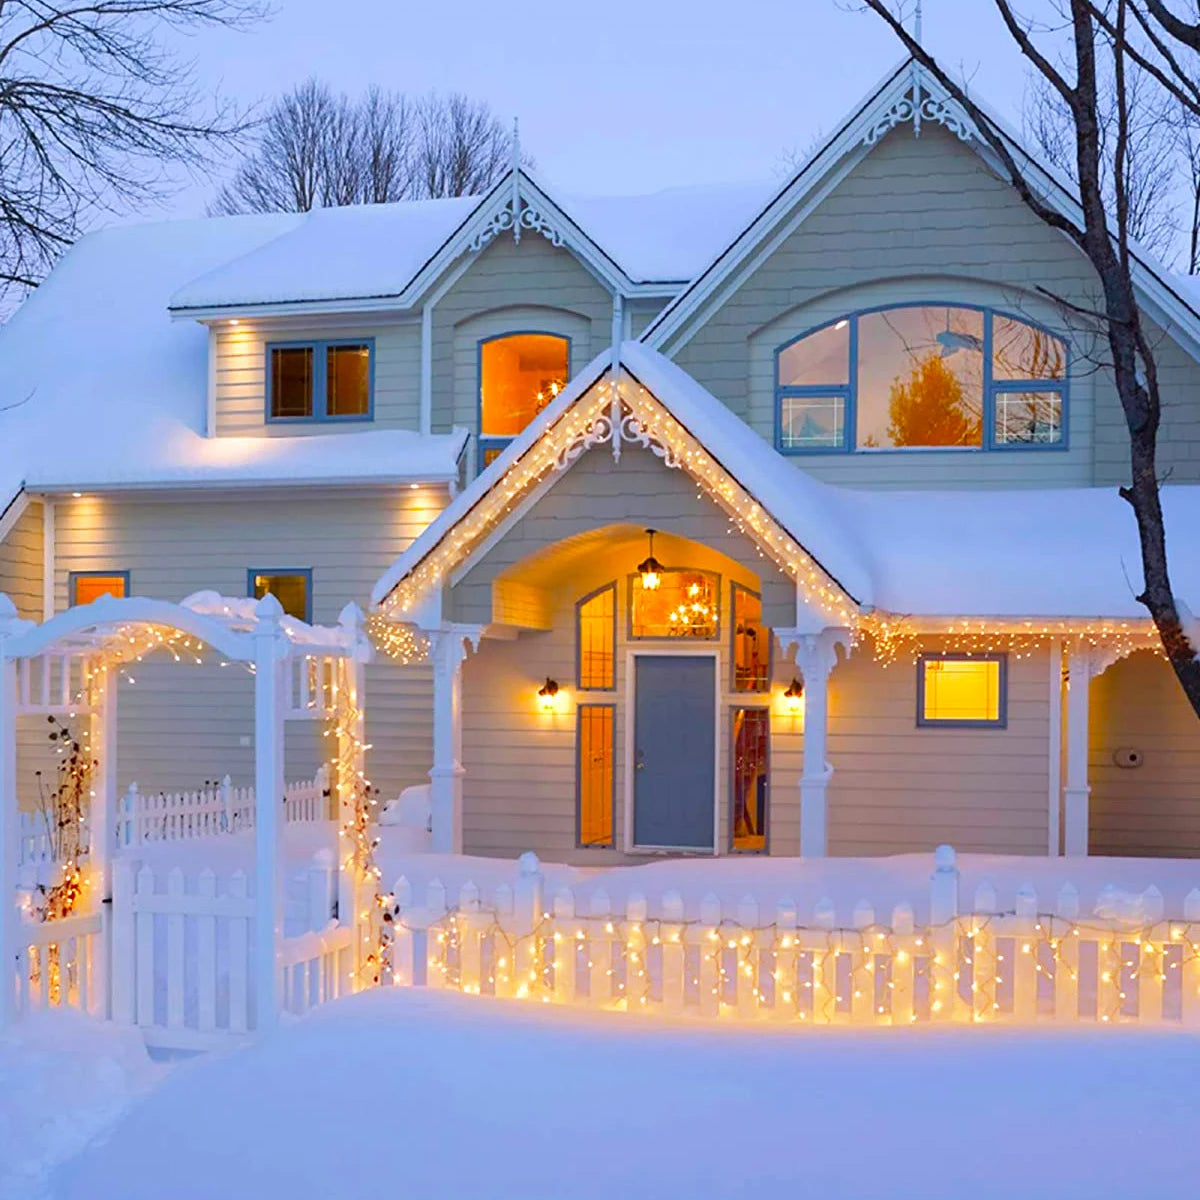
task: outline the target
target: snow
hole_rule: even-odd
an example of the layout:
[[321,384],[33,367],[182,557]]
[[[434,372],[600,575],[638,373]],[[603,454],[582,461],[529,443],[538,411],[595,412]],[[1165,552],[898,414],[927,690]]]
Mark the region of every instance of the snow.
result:
[[932,1194],[994,1200],[1135,1196],[1192,1197],[1200,1161],[1199,1037],[1174,1031],[958,1029],[853,1030],[717,1027],[409,989],[386,989],[334,1002],[243,1052],[179,1067],[111,1132],[55,1173],[51,1194],[57,1200],[245,1200],[393,1194],[443,1200],[554,1198],[558,1200],[672,1200],[800,1195],[923,1200]]
[[[1145,609],[1134,599],[1141,588],[1141,558],[1133,512],[1114,488],[901,491],[848,489],[819,481],[779,453],[685,371],[649,346],[631,340],[620,347],[623,366],[636,382],[663,404],[857,602],[896,614],[961,617],[1146,619]],[[376,585],[371,599],[379,604],[534,442],[592,388],[611,363],[607,352],[594,359],[549,407],[419,536]],[[1200,610],[1200,486],[1165,486],[1161,491],[1176,595]]]
[[135,1099],[149,1090],[164,1075],[166,1068],[150,1061],[139,1030],[119,1028],[65,1009],[32,1014],[0,1037],[0,1197],[16,1200],[38,1200],[48,1175],[58,1162],[79,1152],[89,1141],[110,1129]]
[[74,490],[129,486],[286,482],[441,481],[453,478],[465,433],[428,437],[405,431],[383,430],[292,438],[205,438],[208,333],[193,321],[172,322],[166,302],[181,282],[296,226],[294,214],[171,222],[113,228],[82,238],[0,332],[0,445],[20,449],[0,455],[0,513],[23,487]]

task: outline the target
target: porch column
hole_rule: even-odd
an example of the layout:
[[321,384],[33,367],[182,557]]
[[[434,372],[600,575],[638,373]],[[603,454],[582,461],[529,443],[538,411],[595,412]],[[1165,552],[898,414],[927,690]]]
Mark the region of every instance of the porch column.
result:
[[0,1031],[12,1022],[16,1014],[16,982],[15,961],[18,939],[16,894],[17,820],[16,770],[17,677],[15,660],[8,656],[6,647],[9,637],[16,632],[17,614],[12,601],[0,592]]
[[477,646],[481,630],[475,626],[451,625],[430,635],[430,653],[433,669],[433,764],[429,773],[431,781],[432,849],[440,853],[463,853],[462,823],[462,664],[466,656],[468,640]]
[[834,770],[827,760],[828,710],[828,679],[837,661],[837,646],[849,647],[849,632],[839,628],[826,628],[817,633],[790,631],[785,643],[791,642],[796,648],[796,662],[804,687],[804,716],[802,774],[801,779],[800,854],[805,857],[825,857],[828,852],[828,818],[827,789]]
[[278,951],[283,935],[282,803],[284,794],[283,660],[280,651],[282,606],[269,592],[256,606],[256,624],[253,632],[255,651],[255,899],[254,976],[257,1030],[272,1028],[277,1019],[280,994]]
[[1091,680],[1101,674],[1122,656],[1120,651],[1094,647],[1086,650],[1072,649],[1068,655],[1067,682],[1066,779],[1063,795],[1063,819],[1064,853],[1069,856],[1087,856],[1089,849],[1089,804],[1090,786],[1088,776],[1089,730],[1089,696]]
[[111,862],[115,833],[115,809],[118,802],[117,779],[117,698],[118,670],[106,663],[97,670],[91,701],[91,726],[94,755],[99,761],[99,769],[94,781],[89,816],[90,849],[89,856],[94,881],[101,902],[110,900],[112,895]]

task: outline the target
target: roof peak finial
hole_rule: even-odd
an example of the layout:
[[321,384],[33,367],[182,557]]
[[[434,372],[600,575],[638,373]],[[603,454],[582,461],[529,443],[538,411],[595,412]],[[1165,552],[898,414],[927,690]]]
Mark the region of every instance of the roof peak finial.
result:
[[916,0],[914,22],[913,36],[918,45],[923,45],[923,21],[922,0]]
[[512,146],[512,168],[515,174],[520,169],[521,157],[519,118],[514,116],[513,123]]

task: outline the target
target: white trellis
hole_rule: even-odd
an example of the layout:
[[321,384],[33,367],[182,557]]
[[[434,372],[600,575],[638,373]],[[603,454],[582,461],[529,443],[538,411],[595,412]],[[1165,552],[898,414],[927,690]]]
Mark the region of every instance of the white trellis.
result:
[[[123,664],[161,649],[183,660],[178,648],[204,643],[228,662],[244,664],[253,674],[255,699],[255,868],[253,980],[259,1028],[274,1021],[282,998],[283,882],[281,805],[275,800],[284,796],[284,721],[332,720],[338,735],[331,751],[333,784],[340,814],[356,802],[364,776],[363,669],[371,654],[358,607],[349,604],[335,627],[314,627],[288,617],[271,594],[257,602],[200,593],[179,604],[145,598],[101,598],[90,605],[75,607],[40,625],[20,619],[10,598],[0,595],[0,1029],[13,1017],[19,993],[14,973],[23,941],[16,896],[19,831],[16,756],[18,718],[30,715],[65,716],[88,720],[90,756],[97,761],[92,780],[88,821],[91,833],[86,892],[95,910],[112,897],[111,857],[119,795],[116,776],[117,678]],[[343,869],[338,881],[339,913],[354,920],[354,882]],[[90,985],[93,997],[109,986],[110,965],[102,948]]]

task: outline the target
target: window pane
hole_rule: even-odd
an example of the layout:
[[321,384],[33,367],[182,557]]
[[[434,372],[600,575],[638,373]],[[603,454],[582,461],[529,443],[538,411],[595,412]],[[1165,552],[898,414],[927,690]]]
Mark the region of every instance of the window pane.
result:
[[310,620],[309,589],[309,577],[306,573],[273,572],[257,573],[253,573],[253,594],[255,599],[260,599],[269,591],[280,602],[285,614],[306,622]]
[[614,708],[609,705],[580,705],[578,709],[578,754],[579,844],[585,847],[611,847],[613,843],[613,795],[614,767],[613,742]]
[[1062,397],[1060,392],[1023,391],[995,391],[995,428],[994,439],[997,444],[1012,445],[1016,444],[1049,445],[1060,443],[1062,439]]
[[732,814],[732,844],[735,851],[765,852],[766,843],[769,794],[769,712],[765,709],[734,708],[732,712],[733,809]]
[[899,307],[858,318],[857,446],[864,448],[981,446],[982,438],[984,317],[981,312],[956,307]]
[[326,390],[327,394],[327,415],[331,417],[366,416],[369,410],[370,372],[370,352],[368,344],[331,346],[326,348],[327,362]]
[[485,446],[482,450],[481,468],[485,468],[493,462],[503,451],[504,447],[498,446]]
[[849,381],[849,319],[842,319],[834,324],[818,330],[792,343],[779,353],[779,386],[819,386],[846,385]]
[[484,342],[481,349],[481,436],[512,437],[518,433],[565,388],[568,372],[568,340],[563,337],[541,334],[520,334]]
[[579,682],[580,689],[611,689],[615,687],[615,607],[616,587],[615,582],[580,604],[578,610]]
[[769,685],[770,633],[761,623],[762,609],[761,599],[758,595],[734,583],[732,591],[733,613],[733,690],[745,692],[765,691]]
[[844,444],[844,400],[842,396],[785,396],[780,399],[781,424],[780,443],[782,449],[841,448]]
[[640,575],[632,576],[631,634],[635,638],[689,638],[712,639],[717,636],[719,617],[719,581],[717,576],[707,572],[691,570],[667,570],[661,574],[659,588],[651,590],[642,589]]
[[271,416],[281,418],[312,417],[313,367],[313,347],[273,347],[271,351]]
[[96,573],[78,573],[71,576],[72,605],[86,605],[105,595],[117,598],[124,598],[127,592],[125,575],[118,573],[108,574]]
[[988,722],[999,723],[1001,714],[1001,661],[997,659],[959,659],[926,658],[919,661],[923,675],[923,693],[922,718],[924,722]]
[[1065,346],[1061,339],[1022,321],[996,314],[993,318],[993,377],[997,380],[1030,380],[1061,379],[1065,374]]

